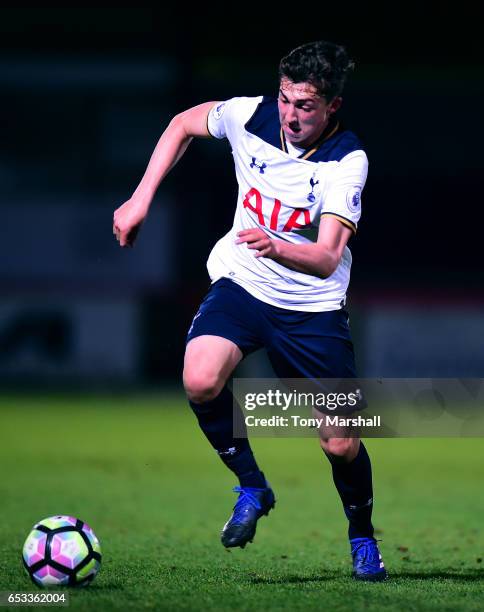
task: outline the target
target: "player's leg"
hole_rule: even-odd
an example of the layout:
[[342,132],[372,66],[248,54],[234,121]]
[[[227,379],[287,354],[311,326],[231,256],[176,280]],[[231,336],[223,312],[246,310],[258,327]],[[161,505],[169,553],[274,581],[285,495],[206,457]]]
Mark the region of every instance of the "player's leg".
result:
[[[272,337],[268,354],[276,374],[280,378],[356,378],[356,372],[353,347],[350,337],[346,313],[342,310],[318,313],[290,313],[284,316],[287,320],[280,324]],[[374,557],[379,555],[373,535],[374,531],[371,519],[373,504],[372,472],[370,459],[363,443],[352,432],[352,437],[346,437],[343,431],[336,438],[333,433],[322,427],[320,431],[320,445],[331,465],[334,483],[340,496],[349,524],[348,533],[353,554],[356,546],[361,553],[367,552],[374,562],[369,573],[362,573],[370,579],[381,579],[384,575]],[[367,543],[373,548],[369,552],[360,550],[362,543]],[[279,312],[270,316],[280,316]]]
[[[222,542],[226,547],[243,546],[254,537],[257,520],[274,506],[274,495],[257,464],[249,444],[241,410],[234,401],[227,382],[236,366],[242,358],[260,346],[254,326],[255,314],[251,305],[246,303],[248,294],[229,280],[222,280],[214,285],[198,311],[188,334],[183,379],[190,405],[197,417],[200,427],[224,463],[238,477],[240,485],[235,490],[240,494],[233,513],[222,532]],[[244,436],[234,438],[234,419],[237,419],[237,430]]]
[[[351,341],[336,337],[318,337],[318,331],[312,336],[308,336],[308,328],[324,330],[328,323],[318,326],[318,321],[333,313],[316,313],[317,316],[311,318],[291,331],[291,338],[286,338],[278,334],[269,351],[269,357],[278,378],[355,378],[354,357]],[[365,447],[358,437],[345,437],[345,431],[334,432],[323,427],[319,429],[321,447],[331,464],[333,479],[343,504],[344,510],[349,522],[348,534],[350,539],[365,537],[373,537],[373,528],[371,518],[373,503],[373,496],[371,462]],[[305,337],[305,343],[298,343],[296,337],[300,334]]]
[[241,486],[263,488],[266,480],[257,465],[247,438],[234,438],[234,417],[240,419],[238,426],[243,428],[243,418],[241,413],[233,402],[233,396],[227,385],[228,379],[243,356],[242,352],[234,342],[223,337],[210,335],[202,335],[191,338],[186,347],[183,377],[184,386],[191,407],[197,417],[200,427],[226,466],[234,472],[238,478]]
[[187,343],[185,352],[183,378],[184,388],[190,401],[201,404],[211,401],[219,395],[236,366],[243,358],[242,352],[234,342],[223,337],[210,335],[201,335],[193,338]]
[[[331,427],[321,426],[319,430],[319,439],[321,447],[331,464],[334,482],[342,501],[344,510],[349,522],[348,534],[350,540],[357,538],[373,538],[374,531],[371,519],[373,504],[372,472],[370,459],[363,443],[350,427]],[[343,416],[352,416],[350,413]]]
[[354,577],[360,580],[375,581],[384,580],[387,575],[374,535],[374,531],[372,523],[373,497],[372,474],[371,462],[365,446],[358,437],[328,437],[337,432],[329,432],[324,428],[320,428],[320,445],[331,463],[333,480],[341,499],[344,511],[349,523],[348,532],[353,562],[353,571]]

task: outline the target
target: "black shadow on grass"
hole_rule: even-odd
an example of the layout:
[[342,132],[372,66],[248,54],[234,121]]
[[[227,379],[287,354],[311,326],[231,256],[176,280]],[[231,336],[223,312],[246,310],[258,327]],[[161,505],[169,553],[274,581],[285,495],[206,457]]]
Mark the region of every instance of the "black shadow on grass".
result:
[[[431,572],[390,572],[388,580],[390,582],[397,581],[401,579],[420,580],[441,580],[452,581],[457,583],[461,582],[478,583],[484,582],[484,569],[482,570],[471,570],[467,572],[458,572],[453,570],[445,571],[446,570]],[[291,575],[274,577],[268,576],[249,576],[247,582],[251,584],[299,584],[315,582],[325,582],[342,579],[352,579],[351,574],[342,573],[326,573],[323,575],[305,576]]]
[[325,582],[334,580],[340,578],[349,578],[351,575],[331,574],[324,574],[326,575],[304,576],[290,575],[278,577],[273,577],[253,576],[248,578],[247,582],[251,584],[298,584],[314,582]]
[[427,580],[446,580],[458,582],[480,582],[484,581],[484,570],[471,570],[467,572],[458,572],[451,570],[447,571],[443,570],[442,571],[428,572],[411,572],[407,571],[401,572],[390,572],[390,579],[404,579]]

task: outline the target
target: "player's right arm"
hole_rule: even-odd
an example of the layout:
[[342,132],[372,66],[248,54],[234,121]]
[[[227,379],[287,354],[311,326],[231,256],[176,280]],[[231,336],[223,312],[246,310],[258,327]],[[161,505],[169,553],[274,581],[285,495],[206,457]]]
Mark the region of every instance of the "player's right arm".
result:
[[153,198],[160,183],[183,155],[191,141],[195,137],[210,137],[207,125],[208,112],[218,102],[206,102],[185,111],[175,116],[161,136],[153,152],[145,172],[138,186],[129,200],[124,203],[114,212],[113,221],[113,232],[122,247],[133,245],[140,227],[147,215]]

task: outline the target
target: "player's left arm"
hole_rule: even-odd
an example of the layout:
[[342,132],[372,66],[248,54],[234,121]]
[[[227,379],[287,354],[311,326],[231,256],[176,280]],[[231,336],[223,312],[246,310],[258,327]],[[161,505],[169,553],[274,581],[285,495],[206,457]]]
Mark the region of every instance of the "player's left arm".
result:
[[304,244],[292,244],[282,240],[272,239],[262,230],[258,228],[244,230],[238,233],[237,244],[246,243],[248,248],[256,250],[255,257],[265,257],[273,259],[282,265],[294,270],[322,278],[326,278],[332,275],[339,263],[346,245],[353,232],[336,217],[325,215],[321,218],[317,242]]

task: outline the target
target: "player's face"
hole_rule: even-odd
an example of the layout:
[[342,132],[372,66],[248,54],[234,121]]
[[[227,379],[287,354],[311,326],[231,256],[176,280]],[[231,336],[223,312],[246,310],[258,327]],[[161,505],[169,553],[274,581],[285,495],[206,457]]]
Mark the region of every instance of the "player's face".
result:
[[292,144],[301,148],[306,148],[316,141],[327,126],[331,114],[337,110],[341,104],[341,98],[336,97],[329,104],[325,98],[319,95],[315,86],[308,82],[295,83],[286,78],[281,79],[278,104],[280,122],[286,138]]

